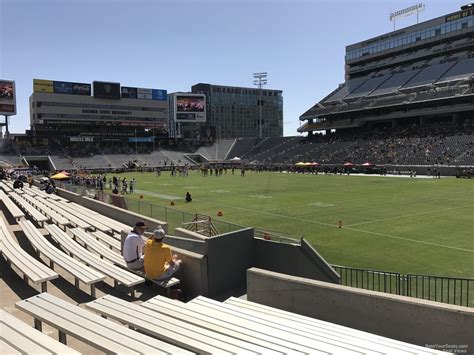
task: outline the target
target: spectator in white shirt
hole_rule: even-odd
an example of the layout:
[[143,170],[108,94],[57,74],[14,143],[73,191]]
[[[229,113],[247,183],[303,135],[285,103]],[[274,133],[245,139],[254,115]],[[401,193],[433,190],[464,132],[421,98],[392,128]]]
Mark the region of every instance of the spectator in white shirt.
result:
[[124,241],[122,254],[128,268],[132,269],[137,270],[143,269],[144,265],[144,257],[143,250],[145,243],[143,239],[143,235],[147,227],[144,221],[137,221],[134,228],[127,236]]

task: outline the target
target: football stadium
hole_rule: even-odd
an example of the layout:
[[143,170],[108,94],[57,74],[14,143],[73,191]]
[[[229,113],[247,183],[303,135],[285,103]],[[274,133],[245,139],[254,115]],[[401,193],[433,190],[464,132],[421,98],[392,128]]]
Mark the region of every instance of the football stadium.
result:
[[[18,102],[18,81],[0,78],[0,114],[6,117],[0,131],[0,354],[36,353],[244,354],[396,354],[474,353],[474,184],[474,4],[468,4],[437,17],[395,30],[345,46],[344,81],[309,107],[301,107],[296,133],[283,136],[283,90],[265,89],[267,73],[254,73],[255,88],[199,82],[184,91],[130,86],[118,76],[112,81],[85,79],[79,82],[32,77],[28,103]],[[29,108],[29,130],[11,134],[9,124],[21,103]],[[392,21],[424,11],[421,3],[391,14]]]

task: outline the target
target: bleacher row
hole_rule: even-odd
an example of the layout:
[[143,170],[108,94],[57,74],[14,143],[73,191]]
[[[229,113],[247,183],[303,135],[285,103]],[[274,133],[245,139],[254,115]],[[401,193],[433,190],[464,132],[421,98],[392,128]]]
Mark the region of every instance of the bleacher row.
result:
[[[120,254],[119,232],[130,227],[53,194],[49,195],[36,188],[13,189],[11,182],[0,181],[0,196],[4,213],[15,219],[39,258],[34,258],[17,243],[5,219],[0,217],[0,252],[9,264],[14,266],[23,275],[24,279],[41,286],[42,293],[17,302],[15,307],[34,318],[34,329],[4,310],[0,310],[0,353],[41,353],[74,354],[78,352],[67,346],[67,336],[72,337],[89,346],[106,353],[221,354],[316,354],[407,353],[432,354],[436,351],[382,337],[234,298],[230,298],[223,303],[200,296],[185,304],[159,295],[139,305],[108,294],[85,304],[86,309],[47,293],[46,283],[61,276],[54,270],[55,265],[74,277],[76,287],[81,282],[91,287],[91,295],[95,299],[95,285],[108,278],[129,288],[144,282],[144,278],[126,270]],[[43,323],[58,330],[58,341],[41,332]],[[49,259],[49,268],[42,260]]]
[[[436,354],[441,352],[402,342],[284,311],[244,300],[231,297],[222,303],[200,296],[187,303],[157,296],[139,305],[108,295],[85,304],[86,309],[69,303],[47,293],[42,293],[16,303],[16,307],[33,317],[36,330],[1,310],[1,329],[0,352],[73,354],[78,353],[67,346],[67,336],[76,338],[99,351],[108,353],[165,354],[185,354],[189,353],[208,354]],[[44,323],[58,330],[58,342],[41,332]]]

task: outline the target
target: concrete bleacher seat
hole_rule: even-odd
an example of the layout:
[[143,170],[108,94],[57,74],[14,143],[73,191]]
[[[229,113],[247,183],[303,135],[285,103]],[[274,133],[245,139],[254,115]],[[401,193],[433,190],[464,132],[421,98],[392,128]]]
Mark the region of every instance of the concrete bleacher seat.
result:
[[79,281],[91,287],[91,295],[95,298],[95,283],[102,281],[106,278],[106,276],[95,270],[87,266],[63,252],[49,243],[37,228],[29,221],[20,221],[19,224],[24,233],[38,253],[47,257],[50,261],[50,268],[54,270],[54,264],[58,265],[75,278],[75,283],[76,287],[79,287]]
[[5,311],[0,309],[0,354],[68,354],[72,355],[75,354],[79,355],[80,353],[46,335],[37,330]]
[[[71,202],[62,205],[66,208],[71,208],[76,211],[86,216],[111,229],[109,232],[121,233],[123,229],[124,230],[129,231],[133,228],[125,224],[103,215],[95,211],[88,208],[82,206],[73,202]],[[104,229],[100,231],[105,232]]]
[[76,242],[68,235],[58,227],[54,225],[46,224],[45,228],[50,234],[53,239],[59,244],[62,249],[71,255],[82,261],[89,266],[104,274],[114,280],[114,287],[119,283],[129,288],[132,296],[134,296],[134,287],[137,285],[145,282],[144,278],[115,265],[110,261],[102,259],[97,255],[90,252]]
[[87,229],[91,228],[91,225],[76,215],[68,211],[71,211],[69,210],[64,208],[59,202],[48,199],[44,199],[40,197],[36,198],[45,205],[52,209],[54,211],[68,219],[72,225],[85,229]]
[[418,346],[374,335],[349,328],[335,325],[328,322],[323,326],[321,321],[318,328],[309,329],[303,325],[297,320],[292,321],[288,318],[282,319],[267,315],[262,312],[245,308],[233,299],[228,303],[223,303],[202,297],[198,297],[189,303],[199,305],[200,309],[206,309],[218,312],[229,321],[236,320],[243,320],[254,324],[258,324],[262,329],[266,329],[277,337],[279,334],[295,340],[299,338],[306,339],[308,345],[315,347],[316,350],[321,350],[333,353],[361,352],[366,353],[394,353],[400,351],[411,353],[426,354],[436,353],[436,351]]
[[96,239],[101,241],[102,242],[111,249],[115,249],[116,250],[121,251],[121,247],[120,236],[117,237],[111,236],[107,234],[100,231],[95,231],[91,233]]
[[101,219],[100,215],[95,215],[88,213],[81,209],[77,208],[78,205],[73,205],[69,203],[58,202],[58,205],[74,214],[95,229],[104,232],[112,233],[112,228],[104,223],[107,223]]
[[102,243],[97,240],[94,236],[80,228],[72,228],[68,229],[72,234],[74,239],[80,240],[86,248],[92,250],[98,254],[102,257],[114,263],[123,267],[127,267],[125,262],[122,256],[118,253],[113,251]]
[[[267,353],[263,347],[250,343],[199,327],[177,319],[160,314],[135,304],[120,299],[110,295],[108,295],[86,304],[87,308],[137,329],[159,339],[188,350],[198,353],[246,354]],[[274,352],[268,351],[269,354]]]
[[4,192],[0,190],[0,199],[3,203],[5,206],[7,211],[11,214],[14,219],[19,220],[25,217],[24,213],[17,207],[13,201],[9,199],[9,198]]
[[[187,304],[181,303],[159,296],[157,296],[143,303],[142,306],[152,311],[207,329],[227,335],[234,338],[261,346],[266,348],[270,351],[275,351],[281,353],[302,354],[309,353],[309,349],[305,349],[288,341],[284,338],[277,338],[272,336],[272,334],[266,334],[240,325],[235,323],[227,322],[225,318],[212,317],[212,315],[202,314],[191,310]],[[301,349],[301,351],[296,350],[295,347]]]
[[63,228],[71,222],[66,218],[51,209],[47,206],[43,204],[40,200],[25,193],[23,196],[23,200],[24,199],[54,223]]
[[268,321],[273,323],[284,324],[292,329],[297,329],[305,332],[322,334],[331,337],[340,341],[341,345],[348,343],[358,345],[366,351],[377,352],[391,354],[400,351],[408,353],[426,354],[441,353],[430,349],[377,335],[336,324],[300,315],[290,312],[233,297],[223,302],[230,307],[230,309],[243,314],[253,316],[260,320]]
[[41,331],[43,322],[59,330],[59,340],[65,344],[67,335],[74,337],[100,351],[107,353],[151,354],[190,353],[185,350],[148,336],[135,331],[99,316],[47,293],[43,293],[15,303],[17,308],[32,316],[35,320],[35,328]]
[[39,224],[43,226],[44,222],[48,221],[48,217],[43,214],[36,209],[31,205],[30,205],[28,201],[19,195],[15,192],[13,192],[9,194],[21,209],[22,209],[32,218]]
[[12,264],[19,269],[22,274],[25,281],[31,280],[31,282],[37,285],[41,285],[41,290],[44,292],[47,288],[47,282],[60,277],[57,273],[46,266],[22,249],[18,243],[16,243],[8,230],[6,222],[0,216],[0,251],[9,264]]
[[9,193],[9,192],[13,191],[13,189],[3,181],[0,181],[0,187],[5,193]]

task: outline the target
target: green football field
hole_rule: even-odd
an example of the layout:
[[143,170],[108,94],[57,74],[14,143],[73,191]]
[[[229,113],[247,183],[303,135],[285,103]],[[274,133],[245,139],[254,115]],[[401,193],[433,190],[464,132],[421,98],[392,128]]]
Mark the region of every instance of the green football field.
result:
[[[370,176],[298,175],[291,174],[247,172],[245,179],[239,173],[204,177],[198,172],[191,171],[188,177],[171,177],[168,171],[159,177],[152,173],[130,173],[118,175],[137,179],[135,194],[127,196],[142,202],[129,201],[129,208],[164,219],[164,209],[150,207],[147,203],[170,207],[170,202],[175,201],[173,209],[209,215],[216,219],[269,231],[298,239],[303,236],[332,264],[406,273],[463,277],[474,277],[474,229],[473,218],[474,196],[474,183],[470,180],[450,178],[435,179]],[[172,228],[177,226],[183,221],[177,212],[168,209],[166,216]],[[184,203],[184,195],[188,191],[192,194],[193,203]],[[218,210],[223,212],[223,217],[217,217]],[[342,228],[338,228],[338,221],[342,221]]]

